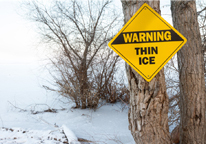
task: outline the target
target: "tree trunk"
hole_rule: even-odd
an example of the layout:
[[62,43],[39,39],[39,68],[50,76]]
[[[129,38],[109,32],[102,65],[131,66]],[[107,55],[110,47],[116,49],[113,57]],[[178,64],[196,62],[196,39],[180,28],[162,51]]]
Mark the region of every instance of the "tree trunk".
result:
[[81,107],[82,109],[86,109],[87,108],[87,104],[88,90],[88,81],[87,77],[88,79],[87,73],[86,64],[83,62],[81,66],[80,75],[80,86],[81,84],[80,88],[81,102]]
[[205,126],[205,93],[204,70],[204,64],[200,33],[197,18],[196,8],[196,4],[195,0],[191,0],[189,1],[171,1],[171,7],[174,27],[187,38],[187,43],[181,49],[177,54],[178,60],[179,73],[180,83],[180,114],[181,118],[180,123],[180,144],[204,144]]
[[[168,96],[166,92],[165,78],[164,73],[164,69],[162,69],[149,83],[143,78],[134,70],[130,66],[126,64],[126,68],[128,79],[130,90],[130,110],[128,115],[129,123],[129,129],[130,129],[134,139],[137,144],[164,144],[171,143],[169,134],[168,117]],[[128,1],[122,0],[125,24],[142,5],[145,1],[138,0]],[[150,5],[153,9],[160,13],[159,5],[160,5],[159,1],[155,0],[146,1],[146,3]]]

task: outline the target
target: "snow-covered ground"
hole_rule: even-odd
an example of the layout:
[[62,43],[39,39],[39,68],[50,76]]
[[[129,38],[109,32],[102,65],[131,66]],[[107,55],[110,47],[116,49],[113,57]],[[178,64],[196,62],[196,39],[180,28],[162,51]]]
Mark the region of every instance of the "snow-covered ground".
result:
[[[4,144],[23,143],[31,144],[42,143],[62,143],[71,139],[74,135],[79,138],[85,139],[100,144],[114,144],[118,143],[129,144],[133,144],[134,142],[130,132],[128,129],[128,109],[119,103],[112,105],[111,104],[103,106],[95,111],[87,109],[85,110],[77,109],[73,109],[74,104],[60,97],[53,93],[48,92],[41,87],[42,83],[41,77],[46,75],[39,70],[38,66],[34,64],[26,64],[12,63],[10,64],[0,64],[0,139],[0,143]],[[52,109],[57,109],[57,113],[47,112],[40,113],[45,110]],[[67,140],[64,133],[62,133],[62,128],[68,136]],[[41,112],[36,114],[31,114],[36,112]],[[41,75],[36,74],[41,72]]]

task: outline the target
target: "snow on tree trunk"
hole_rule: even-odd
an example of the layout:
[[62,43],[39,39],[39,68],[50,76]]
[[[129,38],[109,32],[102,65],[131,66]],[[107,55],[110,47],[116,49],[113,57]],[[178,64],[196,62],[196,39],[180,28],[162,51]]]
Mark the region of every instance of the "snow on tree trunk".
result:
[[177,54],[178,60],[179,73],[180,81],[180,113],[181,117],[180,124],[180,143],[185,144],[204,144],[205,126],[205,93],[204,70],[204,64],[202,47],[200,33],[197,19],[196,6],[195,0],[190,1],[171,1],[171,7],[174,27],[187,38],[187,43],[181,49]]
[[[130,110],[128,115],[129,123],[129,129],[130,129],[134,139],[137,144],[164,144],[171,143],[169,134],[168,117],[168,96],[166,92],[165,78],[164,73],[164,69],[161,70],[154,78],[151,82],[148,82],[142,78],[139,74],[128,65],[126,63],[126,68],[128,79],[130,90]],[[137,1],[139,0],[128,1],[122,0],[125,24],[142,5],[145,1]],[[159,1],[155,0],[151,0],[146,2],[155,10],[160,14]]]

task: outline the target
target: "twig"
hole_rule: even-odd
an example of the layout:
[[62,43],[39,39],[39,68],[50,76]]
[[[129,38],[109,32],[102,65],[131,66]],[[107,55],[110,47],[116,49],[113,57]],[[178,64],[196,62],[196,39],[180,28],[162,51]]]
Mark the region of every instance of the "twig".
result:
[[52,126],[56,128],[59,128],[59,126],[55,124],[53,125],[45,120],[41,118],[39,118],[39,119],[47,124]]
[[2,123],[2,127],[4,127],[4,124],[2,118],[0,117]]
[[21,111],[25,111],[23,112],[27,111],[27,110],[20,108],[14,105],[10,102],[8,100],[8,104],[9,103],[15,108],[20,110]]
[[127,107],[129,107],[127,103],[126,102],[121,99],[123,98],[117,97],[125,104],[126,104]]
[[206,10],[206,7],[201,10],[197,12],[197,16],[198,15],[205,10]]

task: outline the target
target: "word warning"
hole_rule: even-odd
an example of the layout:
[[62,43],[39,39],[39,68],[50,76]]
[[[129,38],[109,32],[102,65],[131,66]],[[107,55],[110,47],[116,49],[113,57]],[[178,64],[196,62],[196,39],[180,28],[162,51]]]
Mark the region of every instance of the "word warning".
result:
[[109,43],[108,45],[135,70],[147,81],[151,81],[154,77],[164,66],[187,41],[185,37],[183,36],[147,4],[145,3],[133,16],[124,26],[118,33]]

